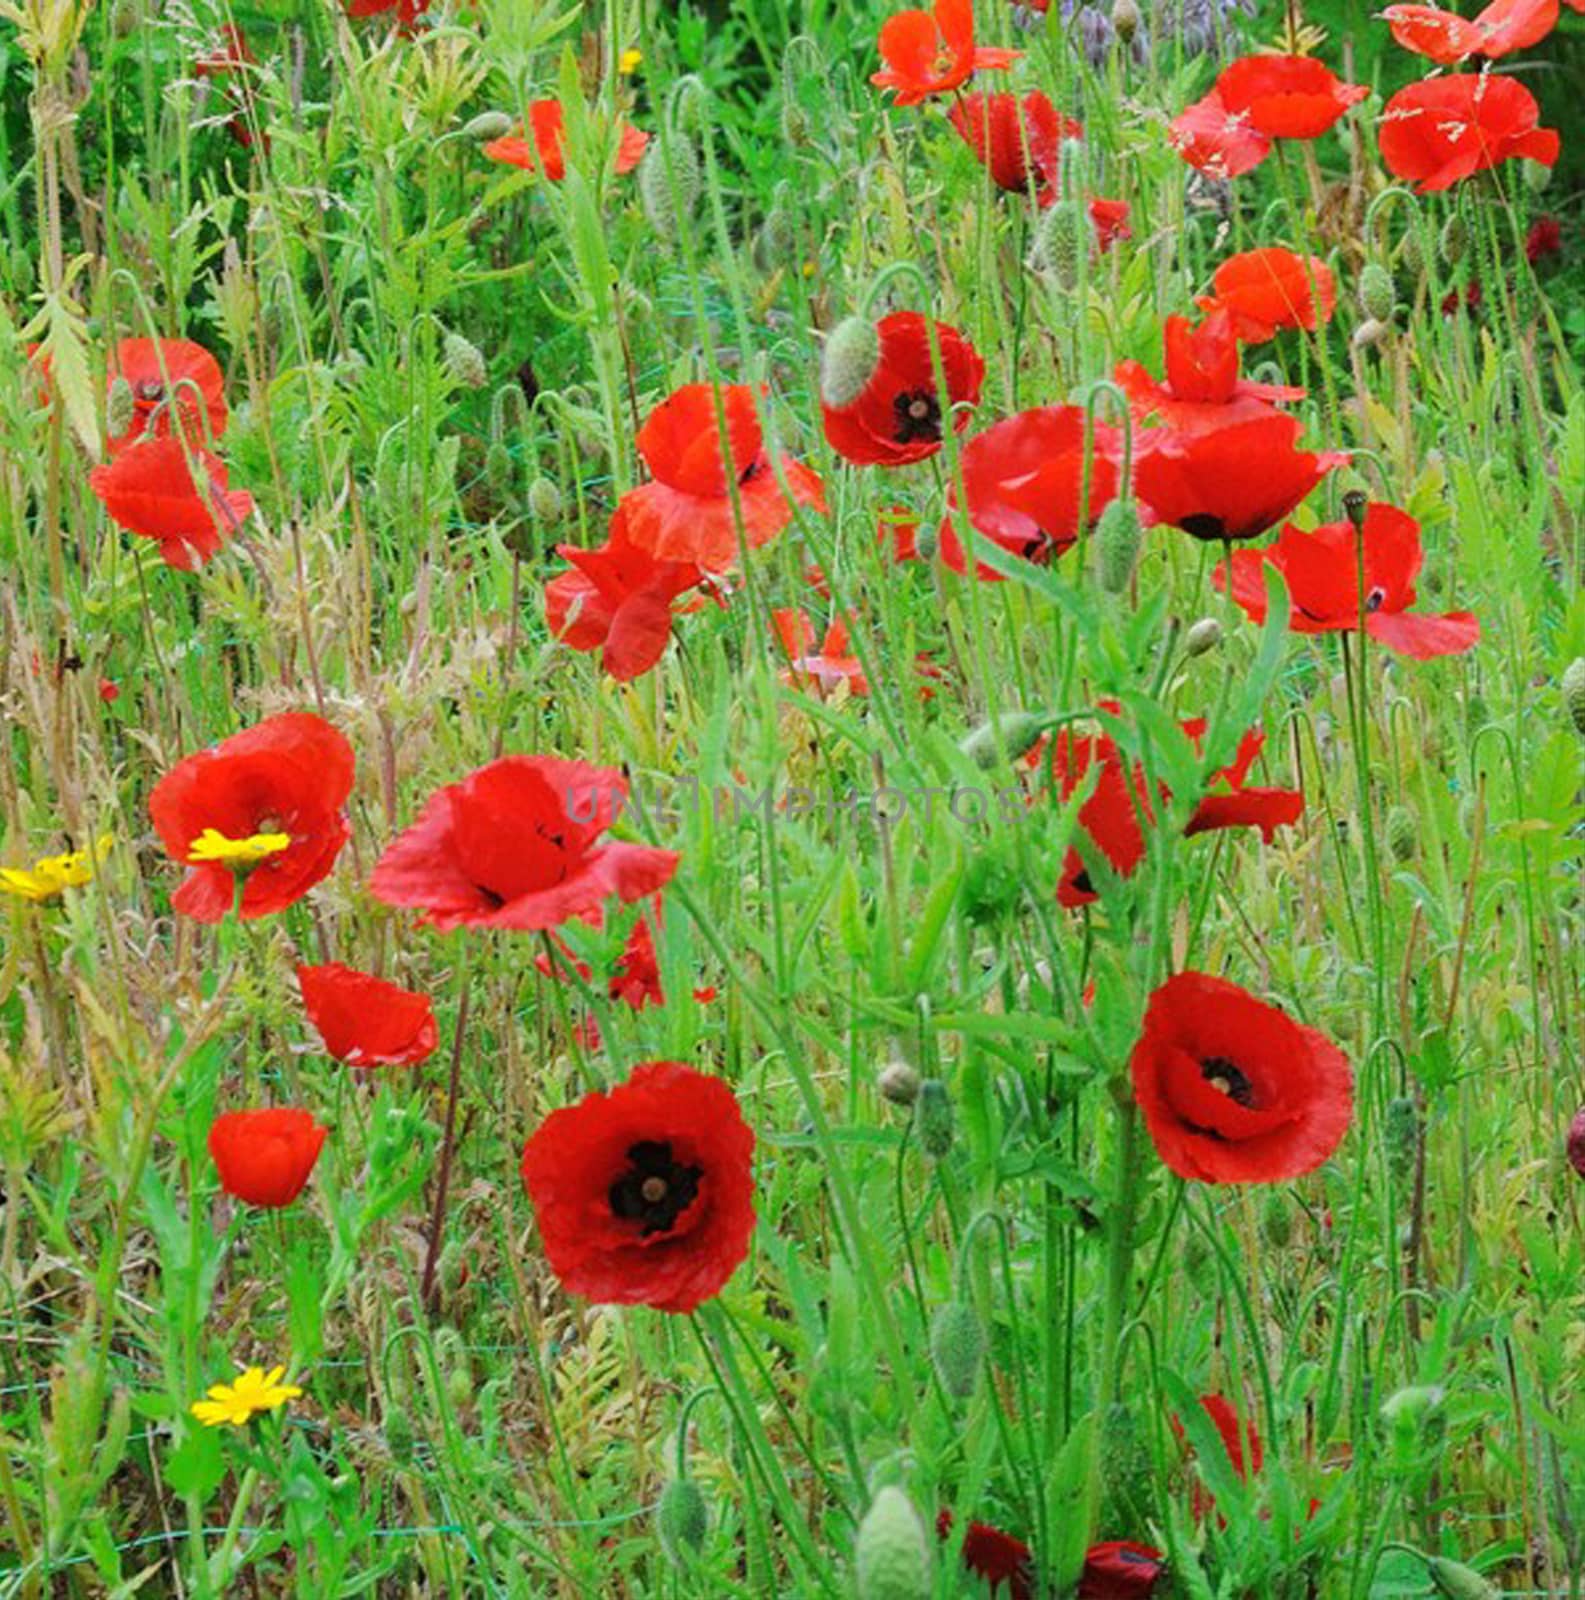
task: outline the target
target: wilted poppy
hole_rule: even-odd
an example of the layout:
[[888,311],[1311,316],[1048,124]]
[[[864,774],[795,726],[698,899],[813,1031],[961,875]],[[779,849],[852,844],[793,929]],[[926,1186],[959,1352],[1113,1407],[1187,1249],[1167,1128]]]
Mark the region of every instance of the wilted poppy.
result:
[[1314,139],[1329,130],[1349,108],[1369,95],[1368,86],[1343,83],[1317,58],[1294,55],[1254,54],[1236,59],[1223,69],[1216,80],[1216,91],[1230,116],[1245,118],[1251,128],[1267,138]]
[[133,406],[127,429],[107,440],[112,455],[119,455],[143,437],[171,435],[173,414],[180,415],[188,441],[196,445],[205,439],[201,418],[206,420],[209,438],[219,440],[229,423],[221,369],[213,356],[201,346],[189,340],[133,338],[118,342],[111,366],[110,381],[123,380],[130,388]]
[[1556,26],[1560,15],[1559,0],[1494,0],[1471,19],[1435,6],[1420,4],[1395,4],[1387,6],[1381,15],[1389,22],[1393,38],[1398,44],[1443,66],[1453,66],[1473,55],[1493,60],[1527,48],[1547,37]]
[[728,462],[747,547],[756,549],[774,538],[792,519],[795,502],[825,511],[820,477],[788,456],[779,461],[793,498],[784,495],[764,446],[754,392],[748,385],[722,385],[720,392],[728,443],[724,451],[717,424],[716,389],[708,383],[683,386],[653,409],[638,435],[637,445],[654,479],[625,494],[620,504],[630,542],[661,560],[695,563],[707,573],[721,573],[736,565],[739,549]]
[[629,902],[658,891],[673,876],[680,858],[674,852],[601,838],[625,805],[629,788],[619,771],[548,756],[508,756],[490,763],[431,796],[415,823],[388,846],[374,869],[369,888],[386,904],[423,909],[423,921],[441,930],[464,926],[526,930],[549,929],[574,918],[598,924],[604,903],[613,896]]
[[1189,164],[1209,176],[1223,180],[1239,177],[1256,168],[1270,152],[1271,139],[1253,127],[1246,113],[1232,112],[1215,87],[1202,98],[1190,105],[1169,124],[1168,136],[1173,149]]
[[624,1083],[550,1114],[525,1145],[521,1169],[550,1265],[566,1290],[604,1304],[643,1304],[666,1312],[687,1313],[719,1292],[746,1255],[754,1224],[752,1161],[754,1138],[728,1085],[679,1063],[658,1061],[640,1064]]
[[115,523],[131,533],[157,541],[162,561],[174,568],[190,571],[211,559],[252,512],[254,501],[246,491],[229,491],[227,469],[219,459],[203,449],[184,450],[181,440],[170,437],[142,439],[123,451],[113,462],[90,471],[89,485]]
[[437,1048],[438,1031],[430,997],[336,962],[318,966],[298,965],[297,974],[306,1014],[331,1058],[359,1067],[418,1064]]
[[907,10],[890,16],[879,31],[878,48],[886,67],[871,76],[872,85],[895,90],[895,105],[909,106],[936,94],[949,93],[963,85],[975,71],[1005,69],[1020,57],[1020,50],[975,46],[972,0],[937,0],[932,10]]
[[[1308,532],[1288,523],[1274,546],[1233,554],[1233,598],[1254,622],[1264,622],[1266,611],[1264,569],[1269,565],[1283,573],[1290,594],[1290,630],[1307,634],[1358,631],[1363,610],[1365,632],[1389,649],[1418,660],[1460,653],[1472,648],[1480,636],[1479,621],[1468,611],[1434,615],[1410,613],[1416,598],[1415,581],[1424,559],[1418,522],[1407,513],[1387,503],[1372,502],[1364,514],[1362,563],[1361,535],[1350,521],[1322,525]],[[1226,584],[1220,567],[1214,577],[1219,588]],[[1360,573],[1363,564],[1364,602],[1361,607]]]
[[917,312],[903,311],[884,315],[876,325],[880,360],[856,399],[839,409],[821,401],[825,436],[838,453],[854,464],[900,466],[926,459],[941,450],[945,416],[953,416],[955,430],[961,432],[970,422],[970,410],[979,401],[985,370],[984,363],[968,339],[947,323],[934,323],[946,388],[944,400],[937,388],[927,319]]
[[631,681],[652,669],[660,659],[670,636],[675,598],[701,582],[703,574],[691,563],[659,560],[633,543],[627,532],[627,514],[621,507],[612,517],[606,544],[587,550],[571,544],[557,545],[557,553],[571,563],[571,569],[551,579],[545,589],[545,614],[550,633],[575,651],[601,651],[601,666],[619,681]]
[[783,653],[790,663],[783,680],[793,687],[813,686],[823,693],[845,683],[852,695],[863,696],[869,694],[869,686],[858,659],[852,654],[846,624],[839,618],[833,618],[817,648],[814,628],[804,610],[780,608],[772,612],[772,621]]
[[282,713],[178,762],[156,785],[148,801],[151,819],[169,856],[193,868],[171,899],[176,911],[202,922],[219,922],[234,905],[241,880],[240,916],[249,919],[277,912],[297,901],[328,874],[350,831],[343,811],[354,778],[354,756],[348,741],[328,723],[312,713]]
[[294,1202],[304,1188],[321,1151],[328,1131],[305,1109],[271,1108],[225,1112],[213,1119],[207,1145],[225,1193],[245,1203],[264,1208],[282,1208]]
[[[562,182],[566,172],[564,147],[565,113],[559,99],[545,98],[530,103],[526,130],[487,142],[482,153],[489,159],[541,174],[551,182]],[[649,134],[620,122],[618,132],[615,170],[620,175],[637,166],[649,142]]]
[[[1086,424],[1083,410],[1075,406],[1048,406],[1019,412],[966,441],[960,458],[967,516],[972,527],[1009,553],[1042,565],[1075,543],[1084,523],[1092,525],[1118,492],[1121,442],[1116,429],[1094,426],[1086,479]],[[969,566],[955,526],[956,483],[949,486],[948,511],[938,531],[941,559],[955,572],[965,573]],[[995,581],[1002,576],[982,562],[976,562],[976,576]]]
[[1304,258],[1283,247],[1273,246],[1238,253],[1223,261],[1212,276],[1213,295],[1198,300],[1201,310],[1225,309],[1232,319],[1235,336],[1245,343],[1256,343],[1271,339],[1280,328],[1313,329],[1329,321],[1336,306],[1336,280],[1327,265],[1317,257]]
[[1082,124],[1058,111],[1048,96],[1037,89],[1022,96],[1009,92],[965,94],[956,99],[949,112],[950,123],[986,169],[994,185],[1004,190],[1027,194],[1031,187],[1040,206],[1053,205],[1060,193],[1060,150],[1063,140],[1082,138]]
[[1134,1094],[1159,1157],[1179,1177],[1206,1183],[1271,1183],[1291,1179],[1314,1169],[1332,1155],[1347,1129],[1352,1116],[1353,1080],[1347,1057],[1328,1038],[1225,980],[1195,971],[1174,975],[1152,994],[1129,1064]]
[[[989,1524],[971,1520],[964,1534],[961,1552],[962,1565],[985,1583],[995,1600],[1034,1600],[1034,1571],[1030,1548],[1021,1540]],[[945,1541],[950,1537],[955,1520],[950,1510],[941,1510],[936,1523],[938,1536]]]
[[1560,144],[1558,131],[1539,127],[1539,106],[1533,95],[1515,78],[1485,72],[1426,79],[1407,86],[1389,99],[1378,131],[1382,158],[1394,177],[1414,183],[1419,193],[1442,191],[1477,172],[1490,169],[1511,158],[1526,157],[1549,167],[1557,161]]

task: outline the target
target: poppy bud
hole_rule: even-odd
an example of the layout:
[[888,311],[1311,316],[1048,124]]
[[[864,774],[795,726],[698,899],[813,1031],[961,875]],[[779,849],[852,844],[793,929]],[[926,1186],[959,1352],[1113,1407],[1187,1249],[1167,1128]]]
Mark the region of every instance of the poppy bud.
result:
[[1381,344],[1391,332],[1392,328],[1389,322],[1374,318],[1368,318],[1356,327],[1350,341],[1356,349],[1373,348]]
[[459,1408],[468,1405],[473,1398],[474,1386],[471,1372],[466,1365],[456,1365],[448,1371],[445,1378],[445,1387],[447,1398],[452,1405]]
[[540,476],[532,481],[527,492],[527,503],[530,514],[536,522],[543,524],[554,524],[560,520],[563,510],[563,499],[558,486],[550,479]]
[[136,399],[131,385],[125,377],[118,376],[112,381],[108,392],[106,414],[107,433],[113,438],[117,438],[129,432],[135,421]]
[[986,1339],[983,1325],[973,1307],[962,1301],[952,1300],[940,1306],[932,1318],[929,1335],[931,1358],[942,1387],[951,1398],[966,1401],[972,1396],[986,1349]]
[[1280,1190],[1274,1188],[1268,1191],[1262,1208],[1260,1223],[1263,1236],[1272,1247],[1280,1250],[1287,1246],[1292,1236],[1292,1217],[1291,1212]]
[[508,114],[496,111],[486,111],[475,116],[462,130],[465,138],[483,143],[506,137],[514,131],[514,121]]
[[921,1081],[919,1075],[911,1065],[901,1060],[892,1060],[878,1073],[877,1084],[881,1094],[890,1103],[901,1106],[912,1106],[917,1099]]
[[1111,23],[1115,32],[1125,45],[1131,43],[1142,21],[1141,10],[1134,0],[1114,0],[1111,11]]
[[1451,1600],[1498,1600],[1499,1591],[1470,1566],[1441,1557],[1427,1557],[1426,1563],[1427,1572],[1437,1590]]
[[515,475],[515,468],[510,452],[503,444],[496,442],[489,446],[485,459],[485,477],[491,488],[502,495],[512,488]]
[[832,410],[842,410],[854,404],[863,393],[880,365],[881,353],[879,333],[874,323],[864,316],[850,316],[838,324],[827,339],[822,356],[820,376],[820,396],[823,403]]
[[1466,254],[1468,242],[1468,229],[1462,217],[1455,213],[1448,218],[1441,231],[1439,239],[1439,252],[1447,265],[1456,267]]
[[1389,1166],[1396,1182],[1402,1184],[1407,1181],[1414,1167],[1420,1135],[1420,1113],[1413,1097],[1399,1096],[1388,1102],[1385,1114],[1385,1143]]
[[1187,655],[1193,657],[1205,654],[1218,647],[1222,643],[1223,634],[1220,622],[1215,617],[1206,617],[1195,622],[1187,631],[1184,642]]
[[658,237],[669,242],[678,236],[681,226],[691,220],[700,189],[699,161],[692,142],[679,134],[674,134],[669,141],[669,151],[656,144],[639,167],[637,178],[641,204],[647,221]]
[[709,1529],[708,1509],[702,1493],[693,1479],[680,1477],[669,1481],[662,1492],[656,1510],[656,1531],[667,1558],[679,1569],[688,1570],[703,1545]]
[[141,24],[142,18],[139,0],[117,0],[110,13],[110,26],[114,37],[123,39],[129,37]]
[[1025,711],[1014,711],[986,721],[975,728],[959,742],[959,751],[982,769],[989,769],[1003,759],[1016,760],[1028,752],[1042,735],[1043,719]]
[[488,381],[488,372],[483,355],[477,347],[457,333],[449,332],[445,337],[442,348],[442,361],[448,376],[463,388],[476,389],[484,387]]
[[794,100],[786,100],[783,107],[781,122],[783,138],[791,146],[797,147],[809,143],[810,119],[803,107]]
[[794,250],[796,242],[793,226],[787,214],[780,206],[775,206],[766,216],[757,235],[755,251],[757,264],[766,272],[780,265]]
[[1573,1118],[1567,1134],[1566,1148],[1568,1163],[1578,1175],[1585,1179],[1585,1108],[1582,1108]]
[[398,1466],[405,1466],[413,1459],[415,1435],[411,1417],[407,1410],[399,1405],[389,1405],[385,1412],[383,1432],[386,1445],[392,1459]]
[[1142,538],[1140,515],[1132,501],[1117,498],[1107,505],[1097,522],[1095,533],[1098,549],[1098,573],[1102,588],[1117,596],[1126,590],[1132,578]]
[[930,1078],[920,1082],[914,1109],[916,1135],[925,1154],[933,1160],[942,1160],[950,1151],[954,1141],[954,1109],[948,1088],[940,1079]]
[[1574,725],[1581,735],[1585,737],[1585,657],[1575,657],[1562,674],[1561,687],[1563,702]]
[[1390,808],[1386,821],[1386,831],[1389,848],[1394,858],[1400,862],[1408,862],[1414,858],[1417,848],[1417,828],[1415,813],[1406,806],[1399,805]]
[[878,1491],[858,1529],[855,1554],[857,1600],[919,1600],[932,1592],[932,1546],[925,1527],[904,1490],[890,1484]]
[[1419,229],[1411,227],[1404,235],[1399,248],[1399,255],[1404,268],[1408,275],[1416,281],[1424,277],[1426,267],[1425,250]]
[[1083,256],[1086,249],[1086,219],[1079,204],[1070,198],[1057,202],[1048,209],[1036,237],[1032,252],[1032,262],[1038,270],[1049,271],[1063,289],[1071,291],[1078,286]]
[[915,536],[914,547],[920,559],[926,562],[934,560],[939,548],[939,526],[933,522],[921,524]]
[[1395,305],[1395,292],[1391,276],[1385,267],[1376,262],[1368,262],[1362,268],[1358,284],[1359,304],[1367,317],[1385,322],[1392,318]]

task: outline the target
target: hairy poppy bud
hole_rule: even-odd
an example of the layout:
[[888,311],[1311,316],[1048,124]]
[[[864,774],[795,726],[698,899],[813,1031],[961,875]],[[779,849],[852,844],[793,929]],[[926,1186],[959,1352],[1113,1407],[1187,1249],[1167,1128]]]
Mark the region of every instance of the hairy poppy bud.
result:
[[954,1299],[940,1306],[932,1318],[929,1336],[931,1358],[942,1387],[951,1398],[966,1401],[972,1396],[986,1349],[986,1339],[983,1326],[973,1306]]
[[1070,291],[1076,288],[1080,278],[1082,259],[1087,246],[1087,220],[1080,205],[1073,199],[1063,199],[1049,208],[1036,236],[1032,252],[1032,261],[1038,270],[1049,271],[1062,288]]
[[1576,729],[1585,737],[1585,657],[1577,657],[1569,663],[1561,678],[1561,689],[1563,702]]
[[1260,1223],[1263,1236],[1272,1247],[1280,1250],[1287,1246],[1292,1236],[1292,1215],[1280,1189],[1274,1188],[1268,1190],[1262,1209]]
[[1392,331],[1390,322],[1375,318],[1368,318],[1356,327],[1351,337],[1352,345],[1358,349],[1373,348],[1381,344]]
[[810,120],[808,114],[796,100],[790,99],[784,102],[781,119],[781,127],[784,140],[791,146],[801,146],[809,142],[810,128]]
[[1102,587],[1108,592],[1115,595],[1125,592],[1132,578],[1142,538],[1140,515],[1132,501],[1117,498],[1108,504],[1097,521],[1095,533],[1098,549],[1098,574]]
[[484,387],[488,380],[488,373],[483,355],[475,345],[457,333],[447,332],[442,347],[442,361],[448,376],[462,387],[473,389]]
[[1205,654],[1218,647],[1222,643],[1223,633],[1220,622],[1215,617],[1206,617],[1195,622],[1187,631],[1184,642],[1185,652],[1192,657]]
[[497,111],[485,111],[475,116],[462,130],[464,137],[482,143],[502,138],[511,134],[514,128],[514,121],[508,114]]
[[666,1556],[674,1566],[686,1571],[703,1545],[709,1529],[708,1509],[702,1493],[693,1479],[683,1477],[670,1480],[663,1490],[656,1508],[656,1531]]
[[563,510],[563,500],[560,490],[554,482],[542,476],[535,478],[530,485],[527,494],[527,506],[535,521],[544,524],[553,524],[560,520]]
[[684,224],[691,220],[700,189],[700,166],[692,141],[679,134],[673,134],[666,149],[658,143],[654,144],[639,168],[637,178],[641,204],[647,221],[661,240],[675,240]]
[[1390,808],[1386,821],[1387,842],[1394,858],[1400,862],[1407,862],[1413,859],[1417,850],[1417,828],[1415,814],[1408,806],[1399,805]]
[[1441,231],[1439,239],[1439,251],[1444,262],[1450,266],[1457,266],[1466,254],[1468,242],[1468,230],[1463,218],[1456,213],[1448,217]]
[[930,1078],[920,1082],[914,1110],[916,1135],[925,1154],[933,1160],[941,1161],[950,1151],[954,1142],[955,1128],[954,1108],[947,1086],[940,1079]]
[[1114,0],[1111,11],[1111,23],[1114,31],[1125,45],[1131,43],[1142,21],[1141,10],[1134,0]]
[[1498,1600],[1499,1591],[1480,1574],[1468,1566],[1444,1557],[1427,1557],[1426,1562],[1427,1572],[1437,1590],[1451,1600]]
[[1039,716],[1023,711],[1014,711],[986,721],[975,728],[959,742],[959,751],[982,769],[989,769],[1003,759],[1016,760],[1028,752],[1041,736],[1043,721]]
[[473,1398],[474,1388],[472,1375],[467,1365],[458,1365],[448,1371],[445,1378],[445,1387],[447,1398],[453,1406],[460,1407],[468,1405]]
[[901,1106],[912,1106],[917,1099],[921,1080],[916,1070],[904,1060],[893,1060],[883,1067],[877,1078],[877,1084],[881,1094],[888,1102]]
[[1411,226],[1404,235],[1399,246],[1399,258],[1405,271],[1416,282],[1425,276],[1426,260],[1424,245],[1419,229]]
[[920,1600],[932,1592],[932,1546],[925,1527],[904,1490],[890,1484],[878,1491],[858,1529],[855,1550],[856,1587],[859,1600]]
[[864,392],[880,365],[881,353],[879,332],[873,322],[863,316],[850,316],[838,324],[827,339],[822,356],[820,376],[820,396],[823,403],[833,410],[842,410],[854,404]]
[[1389,1166],[1395,1180],[1401,1184],[1406,1183],[1413,1170],[1420,1136],[1420,1116],[1418,1106],[1412,1097],[1401,1096],[1389,1101],[1385,1113],[1385,1143]]
[[399,1405],[387,1406],[384,1418],[383,1432],[386,1445],[392,1459],[398,1465],[404,1466],[411,1462],[414,1453],[415,1437],[411,1416],[405,1408]]
[[757,236],[755,251],[757,264],[763,271],[770,271],[782,264],[794,250],[796,243],[793,225],[787,213],[778,204],[766,215]]
[[492,489],[499,493],[504,493],[511,489],[515,475],[515,466],[510,452],[503,444],[496,442],[489,445],[485,459],[485,476]]
[[1395,292],[1391,276],[1385,267],[1376,262],[1368,262],[1362,267],[1358,283],[1359,304],[1367,317],[1386,322],[1392,318],[1395,305]]
[[915,536],[914,547],[921,560],[928,562],[934,559],[939,549],[939,526],[932,521],[920,525]]
[[125,377],[117,376],[110,385],[107,398],[106,417],[107,432],[113,438],[119,438],[132,428],[135,418],[136,399],[131,384]]
[[1566,1151],[1569,1164],[1578,1175],[1585,1179],[1585,1108],[1582,1108],[1573,1118],[1568,1131],[1566,1143]]

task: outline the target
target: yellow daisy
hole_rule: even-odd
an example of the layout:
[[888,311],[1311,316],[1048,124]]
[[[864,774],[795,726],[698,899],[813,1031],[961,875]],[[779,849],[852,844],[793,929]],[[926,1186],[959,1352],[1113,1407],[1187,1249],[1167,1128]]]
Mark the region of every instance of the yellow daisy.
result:
[[193,1403],[190,1408],[192,1415],[209,1427],[227,1424],[237,1427],[245,1426],[256,1413],[276,1409],[303,1393],[299,1387],[281,1382],[285,1372],[284,1366],[277,1366],[266,1373],[261,1367],[250,1367],[244,1370],[232,1384],[218,1384],[207,1390],[207,1398]]
[[68,887],[80,887],[92,881],[95,868],[109,851],[114,838],[107,834],[100,837],[91,848],[38,859],[31,868],[0,868],[0,891],[37,904],[56,898]]

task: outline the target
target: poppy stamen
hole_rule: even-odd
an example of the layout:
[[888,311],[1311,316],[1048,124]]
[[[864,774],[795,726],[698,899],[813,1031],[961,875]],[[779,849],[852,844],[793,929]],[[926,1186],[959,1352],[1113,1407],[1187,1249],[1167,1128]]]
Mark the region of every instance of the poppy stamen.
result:
[[1213,1057],[1200,1061],[1201,1077],[1214,1088],[1242,1107],[1253,1108],[1255,1099],[1253,1086],[1247,1076],[1231,1061],[1224,1057]]
[[640,1141],[626,1151],[630,1167],[608,1190],[608,1199],[613,1214],[623,1221],[639,1221],[641,1236],[669,1232],[698,1196],[702,1168],[683,1165],[674,1159],[669,1141]]
[[933,390],[913,390],[898,393],[894,399],[894,442],[901,445],[919,440],[938,442],[942,439],[940,403]]

